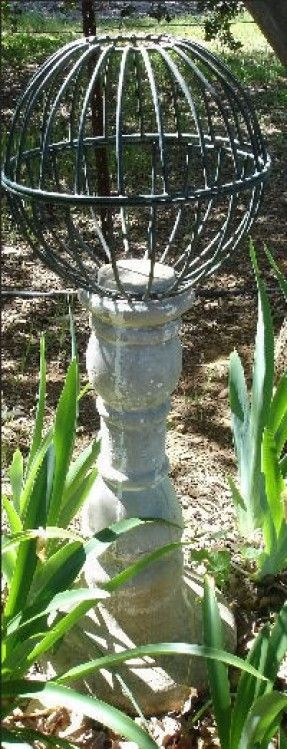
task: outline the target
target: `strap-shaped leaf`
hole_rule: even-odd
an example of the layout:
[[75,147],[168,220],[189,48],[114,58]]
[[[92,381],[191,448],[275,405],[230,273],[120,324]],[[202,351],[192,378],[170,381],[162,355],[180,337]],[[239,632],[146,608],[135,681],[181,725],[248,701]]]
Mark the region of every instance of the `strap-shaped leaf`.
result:
[[275,436],[275,438],[278,454],[280,454],[287,440],[287,370],[282,376],[276,388],[271,405],[268,426]]
[[[218,733],[222,749],[230,749],[231,698],[229,685],[228,674],[224,661],[220,662],[215,660],[207,662],[207,667],[209,683],[209,687],[212,700],[214,713],[217,725]],[[206,575],[204,582],[203,615],[203,640],[205,646],[215,649],[224,649],[221,620],[219,610],[214,591],[214,585],[212,580]]]
[[261,520],[260,479],[261,473],[261,442],[264,428],[268,422],[273,388],[274,364],[274,338],[271,311],[264,283],[261,278],[254,248],[251,242],[250,249],[250,254],[256,279],[258,291],[258,317],[254,359],[250,414],[250,476],[249,495],[252,506],[255,527],[259,527]]
[[45,343],[45,337],[41,335],[40,344],[40,367],[39,378],[38,401],[33,435],[30,449],[28,457],[25,477],[27,478],[30,469],[36,454],[39,449],[41,444],[45,409],[46,389],[46,366]]
[[175,642],[177,643],[158,643],[150,644],[108,655],[105,655],[72,668],[57,677],[57,682],[62,683],[68,683],[81,678],[85,678],[94,673],[102,668],[110,668],[120,663],[137,658],[143,658],[147,656],[156,658],[165,655],[171,655],[175,656],[182,655],[204,658],[243,670],[266,682],[265,677],[248,662],[224,650],[203,645]]
[[280,470],[279,461],[277,453],[277,449],[274,436],[270,429],[266,427],[264,431],[262,443],[262,468],[265,480],[265,494],[267,501],[270,515],[275,528],[276,536],[279,536],[282,523],[284,518],[283,511],[283,504],[281,500],[281,495],[285,485]]
[[62,496],[67,474],[69,468],[75,437],[77,414],[78,371],[78,366],[75,358],[69,366],[64,385],[58,404],[56,412],[53,440],[55,451],[55,466],[52,495],[51,497],[47,521],[49,525],[56,525],[62,506]]
[[268,646],[268,650],[264,673],[267,678],[274,684],[281,663],[286,655],[287,649],[287,601],[281,609],[272,628]]
[[43,701],[47,698],[52,700],[54,703],[63,704],[69,709],[86,716],[109,727],[116,733],[124,736],[137,744],[142,749],[158,749],[157,745],[147,733],[141,728],[130,718],[117,709],[97,699],[96,697],[84,696],[69,688],[61,686],[51,682],[41,684],[40,682],[20,680],[11,682],[6,682],[3,690],[3,694],[9,696],[29,697]]
[[[272,688],[272,685],[255,678],[246,672],[242,672],[238,683],[236,695],[232,710],[231,731],[230,745],[232,749],[238,746],[241,735],[242,729],[251,706],[257,697],[261,685],[263,685],[263,689]],[[246,660],[250,663],[263,674],[266,675],[265,671],[270,631],[269,625],[263,628],[257,636],[249,653]]]
[[282,273],[279,268],[271,253],[267,247],[266,244],[264,248],[264,249],[269,261],[280,287],[283,294],[286,300],[287,300],[287,280]]
[[22,490],[23,484],[23,457],[21,452],[18,448],[14,453],[11,465],[8,472],[11,484],[13,498],[13,502],[16,512],[19,513],[20,507],[20,498]]
[[7,515],[8,522],[10,527],[11,533],[18,533],[22,531],[22,522],[20,517],[16,509],[11,501],[5,495],[2,499],[4,509]]
[[251,708],[244,726],[241,736],[240,743],[238,749],[254,749],[255,746],[259,745],[269,731],[269,729],[277,718],[279,723],[281,714],[287,707],[287,695],[274,691],[259,698]]
[[[15,615],[25,606],[38,560],[36,552],[36,540],[30,540],[20,544],[17,555],[15,570],[5,607],[5,614],[7,617]],[[47,453],[46,451],[41,463],[38,474],[29,497],[29,502],[26,515],[29,516],[30,528],[45,526],[46,516],[46,510],[45,501],[47,482]]]
[[39,731],[29,728],[20,728],[10,727],[9,730],[2,726],[2,734],[1,741],[3,749],[15,749],[31,749],[35,746],[34,742],[37,741],[48,746],[56,747],[64,749],[75,749],[75,744],[71,743],[65,739],[63,739],[56,735],[50,735],[44,734]]

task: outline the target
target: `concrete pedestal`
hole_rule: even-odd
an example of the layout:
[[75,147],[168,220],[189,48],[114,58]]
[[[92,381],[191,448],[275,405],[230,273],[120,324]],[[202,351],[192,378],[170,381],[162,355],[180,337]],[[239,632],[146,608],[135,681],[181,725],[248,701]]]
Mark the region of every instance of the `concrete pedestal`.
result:
[[[108,579],[141,557],[163,545],[180,539],[182,534],[182,513],[172,484],[168,475],[168,462],[165,452],[166,419],[170,405],[170,394],[175,389],[181,372],[182,358],[179,336],[180,317],[193,303],[193,292],[188,292],[161,300],[137,301],[117,300],[81,293],[81,300],[89,310],[92,331],[87,353],[87,367],[90,379],[98,395],[97,404],[101,419],[101,451],[98,464],[99,476],[84,506],[82,518],[83,533],[88,536],[116,521],[129,517],[161,518],[174,522],[178,526],[159,524],[142,526],[122,537],[97,559],[89,558],[84,573],[86,583],[91,586]],[[201,606],[202,584],[191,575],[184,575],[182,550],[172,553],[147,568],[86,617],[80,633],[75,632],[65,656],[72,664],[76,651],[81,648],[76,660],[87,660],[95,656],[95,644],[111,652],[141,644],[171,641],[197,643],[202,640]],[[116,705],[132,710],[123,690],[121,677],[131,690],[146,716],[180,708],[192,687],[203,688],[205,683],[205,667],[201,659],[180,656],[163,658],[155,664],[149,657],[120,667],[120,677],[105,673],[89,678],[88,687],[94,694]],[[125,261],[119,269],[122,282],[128,291],[145,287],[148,273],[145,262]],[[167,288],[173,279],[173,271],[166,266],[156,266],[156,287],[159,292]],[[221,611],[229,647],[234,643],[234,623],[231,615],[222,602]],[[100,282],[113,289],[113,275],[110,266],[104,266]]]

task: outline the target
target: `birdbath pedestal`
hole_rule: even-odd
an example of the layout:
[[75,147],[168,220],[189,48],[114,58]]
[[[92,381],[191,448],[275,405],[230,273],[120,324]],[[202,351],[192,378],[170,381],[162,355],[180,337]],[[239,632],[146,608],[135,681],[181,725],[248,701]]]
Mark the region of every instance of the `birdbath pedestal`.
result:
[[[170,396],[177,384],[181,371],[182,357],[179,333],[181,315],[192,305],[194,293],[189,290],[175,297],[144,301],[119,300],[81,292],[81,300],[89,310],[92,330],[87,352],[87,366],[89,378],[97,393],[97,406],[101,419],[101,450],[98,463],[99,474],[82,511],[82,532],[89,536],[117,521],[131,517],[156,518],[170,522],[145,524],[121,537],[99,557],[89,556],[84,571],[86,583],[91,587],[109,579],[136,561],[166,544],[180,541],[183,524],[181,509],[168,473],[169,465],[165,452],[166,419],[170,406]],[[171,641],[197,643],[202,640],[201,604],[202,586],[200,581],[189,573],[184,574],[182,549],[178,548],[134,577],[87,617],[71,649],[71,655],[85,661],[95,656],[95,644],[111,652],[142,644]],[[205,671],[202,659],[179,657],[165,657],[155,663],[149,657],[121,666],[120,677],[106,673],[89,678],[88,685],[94,694],[119,706],[132,709],[125,693],[125,687],[132,692],[146,715],[178,709],[190,692],[190,686],[202,688],[205,683]],[[146,288],[150,264],[143,260],[125,260],[118,263],[120,279],[129,294]],[[154,284],[159,295],[174,281],[174,271],[166,265],[157,264],[154,268]],[[220,606],[229,645],[234,644],[234,625],[232,615],[222,602]],[[112,267],[107,265],[102,268],[100,282],[111,290],[115,283]]]

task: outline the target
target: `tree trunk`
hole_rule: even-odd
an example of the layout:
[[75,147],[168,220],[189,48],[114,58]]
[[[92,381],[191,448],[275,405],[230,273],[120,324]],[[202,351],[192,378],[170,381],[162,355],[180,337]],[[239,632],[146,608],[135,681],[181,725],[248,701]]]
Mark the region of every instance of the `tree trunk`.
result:
[[[110,195],[110,179],[107,147],[96,148],[95,157],[96,157],[97,177],[97,187],[100,195]],[[103,100],[100,80],[98,76],[91,100],[92,126],[93,136],[95,137],[103,135]],[[97,28],[94,0],[82,0],[82,15],[83,33],[85,37],[96,36]],[[104,206],[101,210],[101,217],[102,231],[105,238],[108,243],[112,235],[112,223],[110,210]],[[94,56],[89,59],[89,76],[92,76],[98,58],[96,51]]]
[[287,66],[287,0],[244,0],[245,5],[276,54],[283,65]]

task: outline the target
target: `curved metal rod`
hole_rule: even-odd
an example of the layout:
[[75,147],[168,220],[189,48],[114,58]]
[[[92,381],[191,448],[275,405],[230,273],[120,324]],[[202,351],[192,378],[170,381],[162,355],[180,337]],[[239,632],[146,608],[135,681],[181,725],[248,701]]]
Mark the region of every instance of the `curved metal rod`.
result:
[[[253,147],[258,169],[260,165],[258,159],[259,155],[258,144],[260,144],[260,151],[266,164],[268,156],[260,131],[256,115],[251,99],[239,81],[224,63],[211,52],[206,50],[195,42],[192,43],[186,42],[185,46],[193,51],[206,65],[210,67],[228,90],[230,97],[235,100],[237,106],[240,100],[235,91],[239,92],[242,101],[240,103],[240,110],[247,128],[251,142]],[[252,121],[253,128],[250,126]]]
[[188,103],[195,123],[203,161],[203,172],[205,180],[205,185],[207,185],[207,178],[208,162],[206,154],[205,141],[203,130],[200,117],[196,109],[195,104],[185,80],[184,79],[178,68],[166,50],[162,48],[160,51],[167,64],[174,76]]
[[238,176],[240,168],[237,152],[227,115],[216,91],[214,88],[195,64],[182,50],[179,45],[176,45],[176,50],[178,54],[187,64],[191,69],[198,80],[201,90],[208,90],[215,100],[224,122],[234,161],[236,176]]
[[136,50],[135,48],[133,57],[134,59],[134,66],[136,78],[136,82],[137,88],[136,87],[137,107],[137,116],[139,120],[140,135],[143,137],[144,129],[144,117],[142,103],[142,90],[141,75],[139,57],[137,48]]
[[166,167],[165,142],[165,136],[163,126],[160,103],[153,70],[149,56],[146,49],[140,45],[139,49],[141,53],[147,73],[151,91],[157,126],[157,132],[159,147],[160,158],[163,180],[164,193],[168,193],[168,177]]
[[[35,104],[45,87],[46,83],[50,78],[50,72],[48,72],[35,91],[33,86],[31,90],[31,95],[28,101],[23,124],[22,126],[18,149],[15,160],[15,179],[18,180],[21,166],[21,160],[23,156],[24,144],[26,137],[26,133],[29,120],[30,120],[31,112]],[[70,59],[77,50],[77,47],[72,49],[69,49],[65,55],[58,59],[57,64],[53,68],[52,74],[54,78],[59,68],[60,70],[64,64],[65,65],[66,61]]]
[[[69,207],[68,208],[64,207],[65,222],[67,227],[69,238],[75,248],[77,252],[79,244],[84,251],[91,259],[96,265],[99,270],[101,265],[96,254],[84,241],[80,233],[72,220]],[[52,158],[52,162],[54,173],[55,180],[59,190],[60,189],[58,167],[55,159]]]
[[[213,262],[220,253],[227,231],[229,225],[235,210],[238,197],[238,193],[233,193],[230,197],[226,216],[221,227],[215,236],[204,249],[189,265],[188,277],[191,277],[193,273],[197,273],[198,265],[205,273],[205,268],[208,268],[211,262]],[[215,251],[210,260],[210,252],[215,245],[216,247]],[[244,174],[245,165],[243,165],[242,172],[242,177]],[[202,261],[206,258],[205,262]]]
[[123,146],[122,142],[123,128],[123,107],[124,85],[127,71],[128,57],[130,53],[131,47],[128,45],[125,49],[122,56],[119,74],[117,93],[116,120],[116,149],[117,171],[117,178],[118,192],[121,196],[126,192],[123,180]]
[[[78,194],[82,191],[81,178],[81,163],[83,159],[84,141],[84,129],[86,122],[86,116],[89,103],[100,71],[102,66],[109,54],[112,48],[112,45],[110,45],[101,52],[96,64],[87,89],[82,107],[80,119],[77,144],[76,149],[76,169],[75,190]],[[98,137],[94,136],[93,140],[96,141]],[[96,52],[93,49],[93,54]]]
[[6,148],[5,170],[9,169],[13,139],[20,114],[22,114],[22,108],[26,101],[32,94],[35,88],[35,86],[41,78],[45,77],[47,70],[51,68],[56,60],[61,57],[68,48],[75,47],[80,47],[79,39],[77,41],[66,45],[48,58],[48,60],[42,65],[40,69],[35,72],[30,81],[27,88],[24,91],[20,97],[15,110],[13,119],[12,121]]
[[53,122],[56,115],[58,106],[62,97],[77,71],[82,68],[82,66],[89,57],[94,54],[94,50],[89,44],[81,56],[76,62],[66,77],[56,95],[55,99],[51,108],[44,135],[41,156],[40,174],[39,189],[41,189],[45,171],[44,167],[46,165],[49,148],[49,137]]

